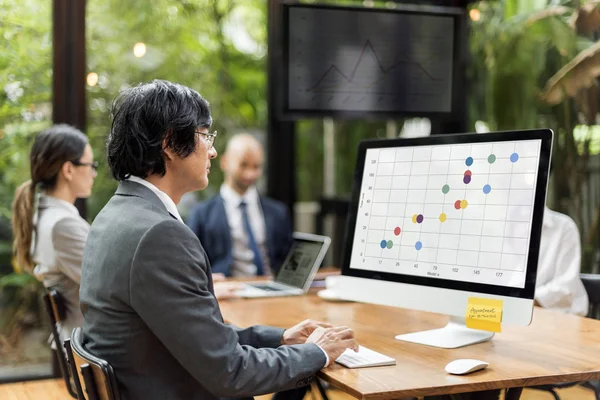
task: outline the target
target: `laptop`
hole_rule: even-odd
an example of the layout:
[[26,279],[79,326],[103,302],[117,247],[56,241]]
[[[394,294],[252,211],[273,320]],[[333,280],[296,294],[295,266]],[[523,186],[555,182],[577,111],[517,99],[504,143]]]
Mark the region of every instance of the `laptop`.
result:
[[326,236],[305,233],[293,232],[293,243],[285,259],[273,281],[260,281],[248,282],[244,284],[244,288],[237,293],[242,297],[251,298],[272,297],[301,295],[307,292],[317,271],[320,266],[331,243],[331,239]]

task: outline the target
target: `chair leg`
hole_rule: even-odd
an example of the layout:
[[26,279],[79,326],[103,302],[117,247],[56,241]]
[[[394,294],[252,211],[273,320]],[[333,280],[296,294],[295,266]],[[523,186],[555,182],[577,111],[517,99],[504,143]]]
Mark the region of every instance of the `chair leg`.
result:
[[510,389],[506,389],[505,400],[519,400],[521,396],[523,389],[524,388],[508,388]]
[[553,389],[549,391],[554,397],[555,400],[561,400],[560,397],[557,392]]
[[595,380],[597,381],[587,381],[582,384],[582,386],[583,386],[590,389],[594,391],[595,398],[596,400],[600,400],[600,380]]
[[320,379],[316,377],[315,382],[315,383],[323,400],[329,400],[329,399],[325,390],[323,387],[323,386]]

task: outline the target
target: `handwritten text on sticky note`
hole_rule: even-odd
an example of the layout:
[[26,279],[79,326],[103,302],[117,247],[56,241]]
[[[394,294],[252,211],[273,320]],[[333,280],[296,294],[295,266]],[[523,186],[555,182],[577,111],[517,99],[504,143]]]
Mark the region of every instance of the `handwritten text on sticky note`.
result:
[[466,324],[468,328],[497,332],[501,332],[501,327],[503,307],[503,300],[487,299],[483,298],[469,297],[466,312]]

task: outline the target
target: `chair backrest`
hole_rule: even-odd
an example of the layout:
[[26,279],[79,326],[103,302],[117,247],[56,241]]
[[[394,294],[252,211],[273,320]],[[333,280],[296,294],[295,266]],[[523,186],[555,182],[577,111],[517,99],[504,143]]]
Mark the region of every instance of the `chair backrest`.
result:
[[48,289],[43,297],[44,304],[51,324],[51,329],[55,344],[58,363],[68,391],[73,398],[77,398],[77,395],[71,383],[71,375],[63,346],[60,339],[59,332],[57,324],[64,320],[66,313],[66,308],[62,297],[55,289]]
[[69,361],[74,375],[77,374],[79,398],[81,400],[120,400],[118,388],[113,368],[108,362],[93,355],[84,348],[83,341],[83,336],[81,328],[76,328],[72,333],[70,341],[65,343],[69,357]]
[[580,274],[581,279],[588,295],[590,306],[590,308],[588,316],[591,318],[600,319],[600,274]]

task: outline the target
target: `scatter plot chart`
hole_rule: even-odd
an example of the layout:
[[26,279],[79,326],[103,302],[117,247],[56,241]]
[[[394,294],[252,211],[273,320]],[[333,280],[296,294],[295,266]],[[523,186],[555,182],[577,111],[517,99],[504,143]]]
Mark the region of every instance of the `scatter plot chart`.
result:
[[367,149],[353,244],[350,268],[524,288],[526,269],[541,145],[541,140],[519,140],[479,143]]

